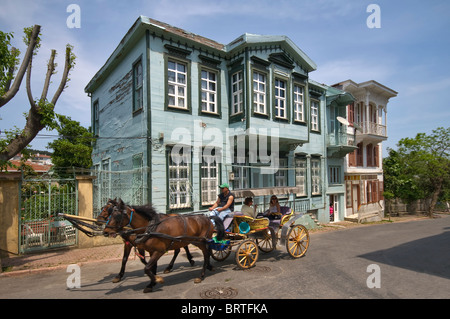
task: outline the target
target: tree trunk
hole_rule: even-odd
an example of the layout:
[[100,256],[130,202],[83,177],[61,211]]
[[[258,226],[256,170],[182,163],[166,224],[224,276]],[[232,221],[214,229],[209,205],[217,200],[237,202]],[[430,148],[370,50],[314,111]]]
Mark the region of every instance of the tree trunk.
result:
[[442,185],[442,181],[438,181],[435,188],[433,193],[432,194],[431,201],[428,212],[428,217],[431,218],[433,217],[433,212],[438,199],[440,192],[441,194]]

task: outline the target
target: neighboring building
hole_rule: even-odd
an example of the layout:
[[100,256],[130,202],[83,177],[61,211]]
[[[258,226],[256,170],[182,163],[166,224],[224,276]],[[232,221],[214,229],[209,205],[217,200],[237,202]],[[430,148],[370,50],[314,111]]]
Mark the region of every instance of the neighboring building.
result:
[[[268,36],[245,34],[226,45],[149,18],[140,16],[107,61],[85,88],[92,100],[92,128],[98,138],[94,146],[93,161],[97,176],[96,185],[95,210],[100,208],[108,198],[120,197],[130,204],[150,202],[161,212],[179,212],[207,209],[216,199],[220,183],[228,182],[233,190],[253,188],[268,188],[280,194],[290,192],[281,202],[295,202],[295,210],[312,212],[320,222],[329,222],[329,202],[331,197],[337,212],[335,220],[343,220],[345,211],[344,156],[355,149],[351,144],[351,138],[335,119],[339,115],[345,117],[346,106],[354,100],[352,95],[309,79],[309,73],[316,69],[315,63],[286,36]],[[268,197],[258,196],[255,201],[261,205],[268,203]]]
[[345,173],[346,197],[346,216],[350,219],[358,219],[358,212],[362,213],[365,219],[376,218],[384,211],[383,186],[382,147],[382,142],[387,139],[387,105],[390,98],[397,96],[397,92],[375,81],[370,81],[359,83],[348,80],[332,86],[352,94],[356,100],[347,106],[347,118],[350,123],[347,133],[354,133],[356,128],[356,150],[346,156]]

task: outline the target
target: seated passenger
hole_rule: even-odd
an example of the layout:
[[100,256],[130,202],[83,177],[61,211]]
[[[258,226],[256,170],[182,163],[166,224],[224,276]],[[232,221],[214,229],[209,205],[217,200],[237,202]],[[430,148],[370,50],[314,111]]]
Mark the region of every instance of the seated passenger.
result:
[[241,209],[241,213],[244,215],[254,218],[256,218],[256,211],[257,205],[254,205],[252,208],[253,200],[251,197],[247,197],[244,202],[244,204]]
[[221,192],[218,196],[218,198],[216,202],[209,208],[210,214],[210,216],[217,216],[223,220],[227,217],[227,215],[234,211],[234,194],[231,193],[229,189],[229,185],[226,183],[224,183],[219,186],[221,190]]
[[280,219],[281,217],[281,210],[280,205],[278,201],[278,199],[274,194],[271,198],[269,206],[269,209],[265,212],[264,216],[269,218],[269,220]]

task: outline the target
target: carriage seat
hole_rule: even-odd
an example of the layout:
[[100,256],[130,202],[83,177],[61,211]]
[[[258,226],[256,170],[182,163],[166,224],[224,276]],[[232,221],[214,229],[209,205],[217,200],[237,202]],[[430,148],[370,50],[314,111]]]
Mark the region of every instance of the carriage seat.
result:
[[224,222],[223,220],[225,230],[228,230],[232,224],[235,215],[236,216],[242,216],[244,215],[240,212],[233,212],[231,213],[230,213],[225,217]]
[[286,216],[292,213],[292,211],[290,207],[286,206],[281,206],[280,208],[281,218],[279,219],[271,220],[270,222],[270,226],[276,228],[280,226],[285,216]]

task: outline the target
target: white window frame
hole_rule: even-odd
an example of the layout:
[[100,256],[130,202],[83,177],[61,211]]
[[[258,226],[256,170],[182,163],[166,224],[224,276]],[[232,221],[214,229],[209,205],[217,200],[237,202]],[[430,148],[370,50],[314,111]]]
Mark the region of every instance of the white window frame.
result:
[[[181,62],[169,59],[167,67],[168,77],[168,107],[175,108],[184,109],[188,109],[187,96],[187,85],[188,77],[187,75],[188,67],[186,63]],[[183,66],[185,71],[179,70],[179,66]],[[173,68],[171,68],[171,64],[175,64]],[[184,77],[184,82],[182,80]],[[170,88],[173,87],[173,90]],[[170,75],[173,74],[173,76]],[[170,100],[173,99],[173,101]]]
[[239,71],[233,74],[232,75],[232,104],[231,115],[233,115],[238,114],[243,112],[243,72]]
[[294,96],[294,121],[303,122],[305,122],[304,111],[304,87],[296,84],[294,84],[294,88],[293,92]]
[[275,115],[277,118],[286,119],[287,117],[287,101],[286,97],[287,87],[287,81],[281,79],[275,78]]
[[296,186],[298,189],[297,196],[306,196],[307,194],[307,159],[305,158],[297,157],[299,158],[295,158],[295,174]]
[[275,176],[275,187],[282,187],[287,186],[287,177],[288,173],[286,169],[284,168],[287,168],[287,159],[285,158],[280,158],[279,161],[279,167],[278,171],[274,174]]
[[254,113],[267,115],[266,96],[267,78],[266,74],[257,71],[253,71],[253,103]]
[[217,91],[217,80],[218,76],[216,72],[210,71],[211,70],[201,69],[201,106],[202,112],[209,113],[218,114]]
[[181,155],[171,154],[171,152],[168,152],[168,185],[169,209],[174,209],[191,208],[191,185],[190,181],[191,177],[191,168],[190,161],[187,155]]
[[219,183],[219,166],[216,159],[216,155],[208,155],[210,156],[203,155],[200,169],[201,179],[201,206],[212,205],[217,199],[217,195]]
[[245,162],[244,164],[238,164],[243,166],[234,166],[232,167],[232,171],[234,175],[234,178],[232,183],[233,185],[233,189],[245,189],[249,188],[249,183],[250,169],[247,167],[242,167],[246,166]]
[[311,100],[311,130],[314,131],[320,131],[319,128],[319,107],[320,105],[318,100]]
[[320,158],[311,158],[311,194],[314,195],[320,195],[321,193],[321,162]]

